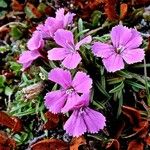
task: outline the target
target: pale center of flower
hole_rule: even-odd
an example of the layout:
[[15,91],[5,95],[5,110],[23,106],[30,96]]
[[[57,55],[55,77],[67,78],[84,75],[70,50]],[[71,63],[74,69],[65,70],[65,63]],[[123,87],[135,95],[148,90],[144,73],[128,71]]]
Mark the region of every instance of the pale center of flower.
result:
[[75,51],[75,47],[73,43],[67,40],[66,41],[66,47],[67,47],[69,51],[74,53]]
[[74,90],[73,88],[70,88],[66,90],[66,93],[67,95],[72,93]]
[[120,45],[117,49],[116,47],[116,51],[118,54],[122,52],[125,48],[124,46]]

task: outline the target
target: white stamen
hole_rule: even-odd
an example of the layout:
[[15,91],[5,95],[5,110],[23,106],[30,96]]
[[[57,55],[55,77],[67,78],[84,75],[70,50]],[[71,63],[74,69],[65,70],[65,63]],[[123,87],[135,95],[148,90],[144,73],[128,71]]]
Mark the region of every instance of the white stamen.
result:
[[75,89],[71,88],[67,90],[66,89],[66,94],[71,94],[74,90]]

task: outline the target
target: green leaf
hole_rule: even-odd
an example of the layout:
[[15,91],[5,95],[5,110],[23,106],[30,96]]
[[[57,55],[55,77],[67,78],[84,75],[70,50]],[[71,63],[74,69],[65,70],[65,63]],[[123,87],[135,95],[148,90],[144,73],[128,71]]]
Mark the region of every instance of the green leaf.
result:
[[5,8],[7,7],[7,4],[4,0],[0,0],[0,7]]
[[4,87],[4,83],[6,82],[6,77],[4,75],[0,75],[0,87]]
[[78,20],[78,28],[79,32],[83,31],[83,22],[81,18]]
[[109,85],[114,84],[120,83],[121,82],[125,80],[123,77],[118,77],[116,78],[108,79],[107,81]]
[[16,40],[20,39],[21,38],[23,34],[21,30],[16,26],[13,26],[11,29],[10,35]]
[[14,74],[18,74],[21,70],[22,67],[19,63],[15,62],[10,62],[10,66],[11,70],[12,70],[16,73]]
[[110,96],[107,92],[102,86],[99,82],[96,82],[96,85],[100,92],[104,94],[106,97],[110,98]]
[[138,83],[128,80],[126,80],[126,82],[127,84],[137,88],[140,89],[145,89],[145,86],[142,85]]
[[93,27],[94,26],[98,26],[100,23],[100,19],[102,15],[102,12],[101,12],[97,10],[93,12],[91,16],[92,22]]
[[115,93],[123,89],[124,87],[124,83],[123,80],[120,84],[108,92],[111,93]]
[[89,31],[89,29],[84,29],[86,30],[83,30],[76,35],[75,38],[76,40],[78,37],[82,37],[83,34]]
[[11,96],[13,92],[12,88],[11,88],[7,86],[5,88],[5,95],[10,96]]
[[118,75],[125,78],[131,79],[132,77],[132,76],[129,72],[125,71],[118,71],[117,74]]

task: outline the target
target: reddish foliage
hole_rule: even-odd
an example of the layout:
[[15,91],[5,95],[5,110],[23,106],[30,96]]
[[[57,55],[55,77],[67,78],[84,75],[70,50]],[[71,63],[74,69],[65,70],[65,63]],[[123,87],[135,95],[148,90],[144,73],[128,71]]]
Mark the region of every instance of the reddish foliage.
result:
[[56,139],[47,139],[40,141],[36,143],[31,146],[31,150],[57,150],[55,149],[62,150],[69,150],[68,144],[60,140]]
[[7,126],[7,127],[12,129],[14,133],[15,132],[19,132],[22,131],[23,125],[22,127],[22,123],[20,119],[15,117],[11,117],[7,114],[6,113],[1,111],[0,114],[0,125],[2,125]]
[[86,144],[86,139],[83,137],[85,136],[81,136],[77,138],[76,137],[72,139],[71,143],[70,144],[70,150],[78,150],[78,147],[81,145]]
[[143,121],[139,122],[139,127],[133,127],[133,130],[136,131],[136,132],[140,138],[145,138],[146,137],[148,133],[148,129],[149,125],[148,121]]
[[120,18],[121,20],[125,18],[127,14],[128,9],[128,5],[126,3],[122,3],[120,6]]
[[122,108],[122,112],[128,119],[130,124],[136,127],[136,126],[139,127],[139,121],[140,123],[142,119],[141,116],[140,111],[139,111],[134,108],[126,106],[123,106]]
[[59,122],[59,116],[56,114],[54,114],[48,111],[48,112],[45,113],[45,117],[49,120],[45,123],[43,128],[48,130],[56,128]]
[[96,10],[100,6],[104,3],[104,0],[86,0],[88,1],[82,0],[75,0],[75,2],[74,2],[76,7],[79,8],[79,9],[81,13],[80,12],[80,15],[78,11],[79,16],[81,16],[83,18],[88,18],[89,19],[90,14],[91,16],[92,11]]
[[120,150],[120,142],[119,144],[118,140],[115,139],[111,139],[107,144],[106,146],[106,150]]
[[42,15],[34,5],[28,2],[26,5],[26,8],[27,6],[29,10],[30,9],[33,14],[38,18],[40,18]]
[[115,20],[119,18],[118,13],[117,15],[116,8],[117,0],[105,0],[105,4],[104,9],[107,16],[109,20]]
[[9,138],[7,134],[4,132],[0,131],[0,150],[11,150],[12,148],[16,148],[16,143],[13,139]]
[[150,4],[150,1],[148,0],[128,0],[128,2],[129,4],[134,6],[137,5],[141,6],[142,5]]
[[24,9],[24,5],[19,3],[17,0],[12,0],[12,1],[11,5],[13,10],[16,11],[23,11]]
[[137,140],[133,140],[129,143],[128,148],[127,150],[144,150],[144,144],[141,142],[135,141]]

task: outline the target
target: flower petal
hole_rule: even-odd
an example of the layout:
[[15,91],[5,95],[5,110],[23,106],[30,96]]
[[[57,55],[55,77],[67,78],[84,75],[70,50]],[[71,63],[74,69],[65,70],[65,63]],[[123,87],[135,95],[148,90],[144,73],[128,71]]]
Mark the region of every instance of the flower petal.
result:
[[49,29],[48,30],[49,36],[53,38],[55,33],[58,29],[62,29],[63,27],[63,20],[59,20],[55,18],[51,17],[48,17],[45,22],[45,28]]
[[29,67],[32,63],[34,61],[30,61],[26,63],[21,64],[23,65],[21,70],[23,71]]
[[44,45],[44,40],[42,38],[41,32],[37,31],[36,30],[33,34],[33,35],[29,41],[28,40],[27,46],[29,50],[36,50],[43,47]]
[[64,126],[64,128],[69,135],[74,137],[78,137],[86,132],[87,128],[86,129],[86,125],[84,121],[81,112],[80,114],[80,110],[75,110],[70,117],[66,122]]
[[66,70],[64,70],[60,68],[56,68],[52,69],[48,75],[48,79],[54,82],[55,82],[60,85],[64,88],[69,88],[71,85],[71,81],[72,81],[70,72]]
[[47,27],[44,26],[46,25],[40,24],[35,28],[40,32],[41,32],[42,38],[50,38],[49,32]]
[[114,53],[115,53],[114,47],[112,45],[106,44],[99,42],[95,42],[93,46],[92,45],[92,50],[95,56],[96,55],[97,57],[106,58],[110,56]]
[[24,51],[20,56],[18,62],[23,65],[23,70],[24,70],[29,67],[34,60],[41,56],[39,52],[36,50],[32,50],[34,51]]
[[131,31],[132,30],[126,27],[121,25],[116,25],[118,26],[113,27],[111,32],[110,35],[111,33],[111,38],[113,45],[117,48],[121,46],[125,46],[125,45],[130,39],[132,35]]
[[67,26],[72,23],[73,19],[73,17],[76,15],[73,13],[68,12],[64,17],[64,28]]
[[70,45],[74,46],[74,44],[73,33],[70,31],[62,29],[58,29],[55,33],[54,38],[55,42],[59,45],[65,48],[68,48],[68,44],[70,47]]
[[63,61],[62,63],[65,67],[69,69],[73,69],[77,67],[77,66],[80,62],[81,61],[81,57],[78,52],[74,52],[76,53],[71,53],[67,55],[66,56],[66,57]]
[[51,60],[63,60],[66,56],[68,54],[68,50],[64,48],[54,48],[48,51],[48,59]]
[[87,127],[87,132],[92,133],[98,133],[99,130],[104,128],[106,119],[105,118],[102,114],[89,108],[90,107],[86,107],[85,109],[84,107],[84,112],[86,113],[83,113],[83,117],[86,125]]
[[64,19],[64,15],[65,11],[64,8],[61,8],[57,10],[56,13],[56,17],[54,17],[58,20],[63,20]]
[[140,62],[144,59],[145,54],[144,53],[144,49],[143,49],[137,48],[139,49],[127,49],[123,51],[121,55],[122,55],[122,57],[125,61],[127,64],[131,64],[135,63]]
[[67,100],[65,106],[63,107],[61,112],[64,113],[65,113],[72,109],[76,104],[76,103],[80,101],[80,97],[77,93],[73,92],[70,94],[68,94]]
[[81,72],[77,72],[72,82],[72,85],[76,92],[77,91],[79,93],[88,93],[92,87],[92,79],[89,77],[90,76],[85,73],[80,71]]
[[143,41],[142,37],[138,31],[134,29],[131,29],[131,31],[132,35],[130,39],[125,46],[125,48],[130,49],[138,48],[142,43],[142,39]]
[[51,111],[53,113],[60,113],[62,108],[63,108],[66,101],[66,96],[65,92],[64,92],[60,90],[56,90],[58,91],[54,91],[47,93],[45,97],[44,96],[45,102],[45,107]]
[[119,54],[115,54],[114,52],[114,54],[107,58],[105,58],[102,60],[105,67],[108,72],[115,72],[124,68],[124,63],[122,58]]
[[88,36],[86,37],[77,43],[75,47],[76,50],[79,50],[80,46],[91,42],[92,41],[92,37],[90,36]]

